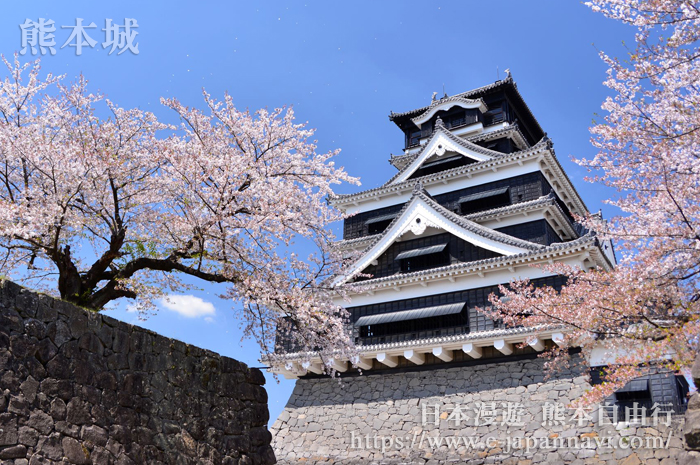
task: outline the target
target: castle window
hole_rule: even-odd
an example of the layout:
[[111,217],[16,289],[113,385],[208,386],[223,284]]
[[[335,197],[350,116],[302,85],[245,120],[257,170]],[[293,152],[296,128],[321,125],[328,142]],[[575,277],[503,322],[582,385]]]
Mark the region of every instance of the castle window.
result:
[[415,333],[419,331],[436,330],[460,326],[464,328],[467,324],[468,318],[464,309],[466,302],[455,303],[372,315],[360,317],[353,325],[359,329],[359,336],[364,338],[369,337],[386,336]]
[[401,272],[411,272],[448,265],[450,261],[447,244],[441,244],[433,246],[410,250],[399,253],[394,259],[401,262]]
[[439,316],[456,314],[461,312],[465,306],[465,302],[454,303],[407,310],[371,315],[361,317],[355,322],[355,326],[366,326],[397,322],[402,321],[429,318]]
[[472,213],[510,205],[510,196],[508,187],[485,191],[466,196],[459,199],[458,202],[460,205],[461,213],[464,215]]
[[623,413],[625,407],[633,408],[633,404],[645,407],[648,409],[652,407],[652,396],[649,387],[649,379],[636,379],[629,382],[622,388],[615,393],[616,402],[620,407]]
[[[677,414],[685,412],[687,405],[687,397],[689,390],[689,384],[683,376],[667,372],[657,372],[630,381],[604,401],[608,415],[613,419],[617,409],[618,418],[624,418],[626,408],[633,409],[635,403],[639,407],[645,407],[649,412],[656,403],[660,413],[670,411]],[[596,385],[605,381],[601,367],[591,367],[591,384]]]
[[499,103],[498,106],[491,108],[484,114],[485,126],[501,123],[501,122],[505,121],[505,113],[503,107],[503,103]]
[[414,146],[419,145],[421,136],[421,131],[422,130],[418,129],[417,130],[413,130],[408,132],[407,135],[407,147],[411,147]]
[[466,112],[459,112],[459,113],[447,116],[442,119],[444,123],[446,128],[450,129],[451,128],[460,126],[465,125],[467,121],[466,116]]
[[389,214],[371,218],[364,223],[367,225],[368,233],[370,235],[377,234],[383,232],[393,220],[396,216],[396,214]]

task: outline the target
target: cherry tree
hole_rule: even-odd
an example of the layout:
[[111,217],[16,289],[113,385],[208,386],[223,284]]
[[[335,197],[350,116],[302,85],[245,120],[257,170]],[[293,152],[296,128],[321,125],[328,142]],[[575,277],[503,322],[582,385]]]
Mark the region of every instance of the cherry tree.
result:
[[[338,273],[343,260],[334,250],[328,224],[343,217],[325,201],[336,183],[358,183],[330,160],[337,152],[317,153],[312,130],[295,123],[292,109],[261,110],[254,113],[236,110],[230,95],[219,101],[204,93],[205,111],[189,108],[172,98],[161,102],[180,118],[177,126],[164,125],[151,113],[136,109],[124,109],[100,95],[88,92],[86,79],[62,86],[62,77],[39,78],[39,63],[21,65],[15,56],[14,64],[3,58],[10,74],[0,83],[0,273],[55,291],[64,300],[98,311],[119,298],[133,299],[139,310],[149,311],[168,290],[181,290],[193,281],[224,283],[223,295],[241,303],[247,334],[254,336],[268,354],[274,349],[275,326],[287,327],[299,347],[346,351],[352,344],[343,330],[344,310],[332,302],[339,292],[326,286],[329,277]],[[306,259],[294,253],[294,240],[313,245],[314,253]]]
[[591,128],[592,141],[598,152],[594,159],[576,161],[597,174],[591,180],[615,188],[620,194],[607,202],[621,210],[622,214],[606,224],[593,217],[582,220],[602,239],[611,238],[618,244],[623,257],[615,271],[608,273],[598,270],[587,272],[560,265],[546,267],[568,278],[568,283],[559,293],[550,288],[535,289],[526,281],[518,281],[501,289],[505,298],[491,297],[494,314],[509,324],[532,326],[542,324],[562,324],[569,330],[564,345],[550,354],[550,368],[568,363],[566,348],[579,345],[587,355],[596,346],[604,348],[611,362],[606,373],[607,382],[594,388],[583,400],[591,402],[599,401],[632,378],[640,375],[651,362],[677,371],[691,364],[700,345],[700,292],[700,122],[700,43],[700,11],[696,2],[675,0],[594,0],[586,4],[595,11],[636,28],[636,48],[624,62],[601,53],[609,69],[605,85],[614,92],[601,106],[607,113],[604,121]]

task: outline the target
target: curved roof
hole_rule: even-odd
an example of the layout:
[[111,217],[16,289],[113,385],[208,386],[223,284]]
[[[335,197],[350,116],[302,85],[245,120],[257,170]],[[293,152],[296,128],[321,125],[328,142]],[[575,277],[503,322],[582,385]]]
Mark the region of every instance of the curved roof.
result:
[[[493,83],[460,93],[448,98],[463,98],[468,99],[505,85],[516,85],[511,75],[508,75],[505,79],[496,81]],[[430,105],[404,112],[395,113],[391,112],[389,116],[390,120],[394,121],[396,119],[407,116],[415,117],[417,115],[424,112],[430,108],[433,103],[432,101]],[[443,99],[436,101],[439,102],[445,98],[444,96]]]
[[[548,194],[532,200],[472,213],[464,216],[468,220],[479,222],[494,218],[500,218],[512,214],[516,214],[522,212],[530,212],[545,207],[553,207],[562,219],[566,215],[557,202],[555,194],[552,191]],[[361,246],[365,249],[369,243],[380,237],[381,233],[370,235],[352,239],[343,239],[336,242],[335,245],[343,249]],[[392,213],[392,217],[397,216]]]
[[446,129],[442,122],[438,117],[438,122],[432,135],[418,153],[411,155],[404,167],[384,184],[385,186],[402,182],[407,180],[427,159],[436,154],[439,156],[447,151],[455,152],[478,162],[489,160],[497,157],[501,157],[507,154],[484,148],[474,143],[456,136]]
[[[512,158],[524,158],[532,154],[542,152],[550,148],[550,144],[549,139],[545,138],[527,150],[505,154],[499,152],[486,149],[475,144],[470,144],[493,155],[496,155],[485,161],[463,166],[440,172],[424,176],[417,179],[422,179],[429,182],[433,178],[441,178],[457,176],[464,174],[464,172],[476,170],[487,166],[490,168],[492,164],[500,160],[504,160]],[[391,190],[403,188],[410,186],[417,180],[413,179],[397,182],[392,182],[398,177],[399,173],[381,186],[351,194],[340,194],[335,196],[330,199],[331,203],[336,204],[350,199],[368,197],[373,197],[375,193],[382,193],[386,190]],[[411,156],[415,158],[420,156],[421,151]],[[458,136],[449,135],[456,138]]]
[[[504,128],[489,132],[481,133],[475,135],[458,138],[474,143],[502,138],[511,138],[522,151],[530,147],[525,137],[520,130],[516,122]],[[412,153],[407,153],[399,155],[392,155],[388,162],[400,170],[413,160],[417,152]]]
[[454,106],[458,106],[465,109],[478,109],[483,113],[488,111],[483,99],[470,99],[457,95],[455,96],[442,98],[442,99],[433,101],[426,111],[419,115],[411,119],[413,123],[419,126],[426,122],[439,111],[448,110]]
[[344,275],[337,278],[333,284],[342,284],[361,272],[383,253],[400,237],[405,233],[410,231],[419,236],[427,227],[437,227],[479,247],[487,249],[503,255],[514,255],[526,252],[541,250],[546,246],[517,238],[478,224],[447,209],[432,199],[419,183],[416,183],[412,197],[404,206],[382,234],[376,235],[362,252],[359,259],[352,264]]
[[358,287],[364,292],[369,289],[376,289],[386,287],[402,286],[406,284],[471,273],[486,272],[490,270],[547,260],[556,260],[567,254],[588,251],[595,253],[596,263],[606,269],[612,269],[614,265],[600,248],[600,243],[596,237],[591,235],[587,235],[580,238],[567,242],[553,244],[549,246],[543,246],[538,250],[527,251],[519,254],[490,258],[469,262],[462,262],[441,267],[365,280],[358,283]]
[[[385,184],[381,186],[356,193],[336,195],[329,198],[329,202],[336,207],[353,204],[363,201],[375,200],[381,196],[392,194],[400,195],[408,191],[416,180],[428,184],[444,183],[464,176],[489,170],[497,169],[501,165],[511,164],[515,162],[520,163],[536,157],[543,163],[541,171],[548,176],[548,180],[559,196],[571,211],[580,215],[586,215],[589,211],[579,194],[557,159],[550,139],[546,136],[536,144],[527,150],[505,154],[498,152],[500,156],[492,159],[466,165],[408,180],[391,184]],[[551,171],[551,176],[547,173]]]
[[[443,99],[448,98],[455,98],[474,99],[501,88],[505,90],[516,104],[522,111],[522,116],[526,121],[522,121],[525,127],[526,133],[531,122],[532,124],[532,138],[535,140],[539,139],[544,133],[541,126],[522,97],[512,76],[509,72],[506,78],[484,86],[457,94],[451,97],[443,97]],[[413,124],[412,119],[430,109],[433,102],[430,105],[405,112],[398,113],[390,112],[389,119],[402,128],[408,123]]]

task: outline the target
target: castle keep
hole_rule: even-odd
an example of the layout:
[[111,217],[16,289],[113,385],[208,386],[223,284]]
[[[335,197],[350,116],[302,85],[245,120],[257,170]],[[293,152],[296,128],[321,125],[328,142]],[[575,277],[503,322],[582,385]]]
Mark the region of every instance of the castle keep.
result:
[[[600,240],[574,220],[575,216],[589,214],[586,206],[555,156],[552,144],[529,109],[510,74],[505,79],[455,96],[434,97],[428,106],[389,116],[404,134],[404,153],[389,160],[398,172],[380,187],[332,199],[333,205],[353,215],[344,221],[344,239],[337,245],[345,250],[360,252],[346,274],[336,278],[335,285],[362,281],[362,292],[355,292],[347,309],[350,315],[349,328],[361,353],[355,360],[335,359],[335,369],[341,373],[342,385],[324,375],[320,358],[305,359],[288,347],[287,363],[272,370],[298,380],[288,406],[273,426],[274,446],[281,464],[303,459],[311,463],[437,463],[465,461],[472,463],[574,463],[615,463],[623,459],[671,459],[681,443],[671,423],[641,429],[627,423],[622,427],[600,411],[568,412],[552,424],[546,409],[563,408],[589,388],[589,369],[606,364],[602,354],[586,358],[575,354],[576,365],[545,381],[542,359],[537,356],[563,339],[563,328],[552,326],[532,328],[507,327],[477,310],[489,306],[488,296],[515,278],[528,278],[537,286],[562,287],[565,279],[531,265],[554,263],[609,270],[616,266],[612,243]],[[675,412],[682,410],[688,383],[671,373],[658,373],[631,383],[610,399],[613,406],[662,404]],[[584,439],[638,437],[642,443],[652,430],[667,443],[623,448],[583,445]],[[577,438],[561,447],[519,448],[508,442],[517,437],[531,440]],[[459,444],[437,443],[440,437],[472,438]],[[483,417],[485,407],[493,414],[490,422]]]

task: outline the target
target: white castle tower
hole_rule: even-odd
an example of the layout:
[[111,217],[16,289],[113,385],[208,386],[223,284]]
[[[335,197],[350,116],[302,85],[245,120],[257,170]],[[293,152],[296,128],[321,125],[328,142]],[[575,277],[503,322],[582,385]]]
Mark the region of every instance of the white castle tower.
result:
[[[557,160],[552,145],[522,99],[511,76],[493,84],[450,97],[433,100],[429,106],[389,117],[405,134],[405,153],[389,160],[399,171],[380,187],[332,199],[333,205],[353,215],[344,222],[344,238],[338,245],[344,249],[362,251],[346,276],[337,277],[336,285],[362,278],[365,292],[353,296],[349,309],[356,344],[361,348],[362,358],[354,363],[365,371],[461,362],[531,356],[557,340],[558,329],[505,328],[474,309],[488,306],[487,297],[515,278],[529,278],[537,285],[561,286],[565,279],[542,271],[530,265],[561,262],[582,267],[611,269],[615,260],[611,244],[603,244],[573,221],[572,214],[587,215],[587,208]],[[274,368],[288,377],[321,372],[320,359],[301,367],[290,358],[288,366]],[[338,360],[337,369],[345,373],[353,364]],[[531,348],[520,349],[515,346],[528,340]]]
[[[540,354],[563,338],[562,327],[507,327],[476,310],[489,306],[488,296],[515,278],[529,278],[534,285],[561,288],[566,279],[531,265],[561,263],[583,268],[611,270],[616,264],[612,244],[601,240],[574,221],[575,215],[587,216],[588,209],[555,156],[552,144],[523,100],[510,74],[506,79],[464,93],[431,101],[430,105],[389,117],[404,132],[404,153],[389,160],[398,172],[382,186],[330,200],[333,205],[353,215],[344,221],[344,238],[337,245],[345,250],[361,252],[346,274],[335,279],[336,286],[362,279],[362,291],[351,295],[351,303],[339,301],[350,313],[349,327],[361,355],[355,360],[335,359],[334,368],[341,373],[342,385],[324,374],[320,357],[304,358],[286,346],[286,363],[270,368],[288,378],[299,378],[289,404],[272,428],[276,453],[282,463],[386,463],[389,457],[401,463],[430,463],[431,458],[412,441],[427,431],[421,406],[430,401],[448,409],[463,404],[471,409],[487,401],[498,405],[507,400],[523,406],[529,420],[519,433],[542,438],[554,433],[541,424],[544,401],[566,405],[589,388],[588,368],[605,365],[605,360],[583,360],[583,366],[545,381]],[[610,399],[620,405],[667,402],[681,412],[688,383],[673,373],[657,373],[631,383]],[[514,458],[500,449],[497,453],[443,451],[445,460],[434,463],[460,463],[459,458],[470,457],[469,463],[496,463]],[[510,431],[502,424],[485,429],[476,422],[459,433],[501,437]],[[442,434],[449,418],[444,410],[430,433]],[[594,426],[573,425],[570,434],[593,434]],[[379,437],[393,442],[388,452],[370,440]],[[562,454],[556,463],[569,463]],[[528,455],[542,462],[534,452]],[[403,449],[395,447],[400,439]]]

